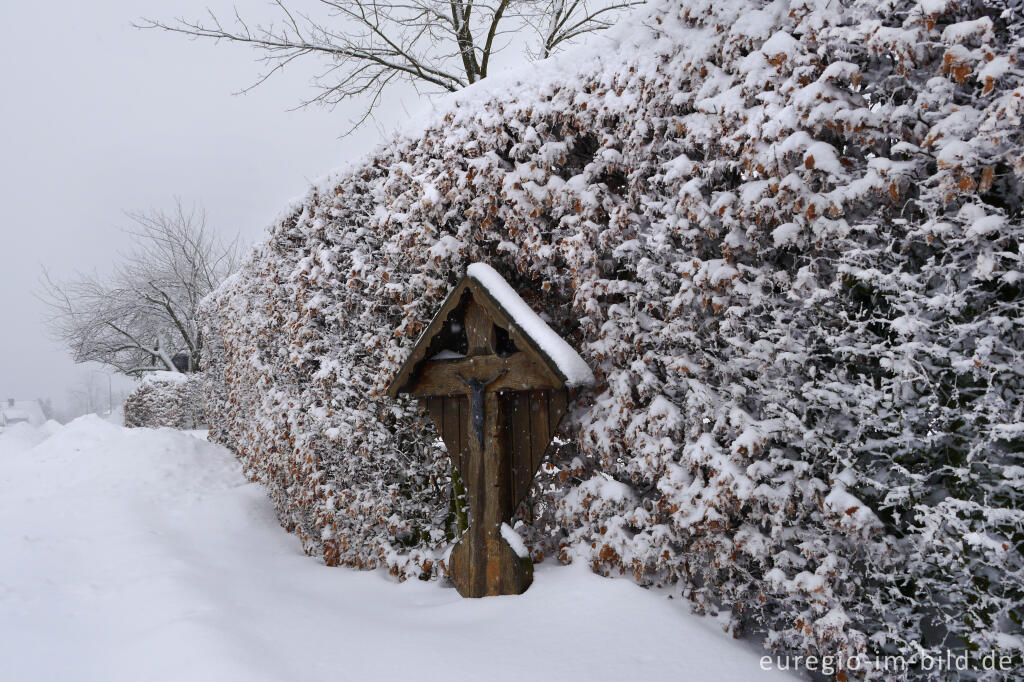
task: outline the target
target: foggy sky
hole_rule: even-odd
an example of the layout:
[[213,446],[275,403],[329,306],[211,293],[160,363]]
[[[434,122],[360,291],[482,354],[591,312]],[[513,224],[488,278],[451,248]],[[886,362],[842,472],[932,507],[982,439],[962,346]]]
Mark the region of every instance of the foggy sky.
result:
[[[378,125],[368,125],[351,137],[339,139],[355,112],[355,106],[328,111],[318,107],[288,112],[310,91],[301,68],[292,68],[246,95],[231,94],[250,84],[260,72],[252,51],[240,46],[191,41],[179,36],[129,26],[140,18],[200,17],[206,4],[230,11],[230,2],[99,0],[87,3],[66,1],[36,3],[4,2],[0,14],[6,34],[0,46],[0,128],[3,144],[0,183],[0,398],[63,397],[67,386],[90,374],[89,366],[74,366],[66,350],[49,339],[42,323],[45,308],[34,297],[43,265],[59,280],[73,276],[75,271],[106,270],[127,245],[125,212],[172,208],[175,198],[206,206],[210,225],[230,236],[239,231],[247,243],[258,240],[269,222],[288,200],[304,192],[309,182],[373,148],[381,138],[380,131],[401,123],[407,107],[423,106],[412,96],[390,107]],[[269,16],[271,10],[265,2],[237,1],[245,17]]]

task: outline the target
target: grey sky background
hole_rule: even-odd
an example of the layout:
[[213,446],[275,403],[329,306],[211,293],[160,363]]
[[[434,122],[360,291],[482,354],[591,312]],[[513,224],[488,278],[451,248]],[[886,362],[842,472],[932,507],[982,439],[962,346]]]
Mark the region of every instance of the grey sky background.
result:
[[[350,137],[339,139],[358,108],[289,110],[312,92],[301,66],[290,69],[246,95],[231,94],[250,84],[260,72],[252,51],[241,46],[190,41],[181,36],[130,27],[138,18],[200,17],[207,5],[230,11],[230,2],[109,0],[32,3],[5,1],[0,12],[7,33],[0,45],[0,130],[3,160],[0,175],[0,397],[49,397],[61,402],[69,386],[88,377],[95,367],[73,365],[66,350],[50,339],[43,324],[44,308],[34,297],[43,266],[58,280],[73,276],[75,271],[106,270],[128,244],[123,229],[129,224],[123,212],[172,207],[176,197],[206,207],[210,224],[228,236],[239,231],[246,244],[258,240],[269,222],[288,200],[304,192],[310,181],[372,149],[388,131],[426,104],[412,93],[397,96],[378,119]],[[237,4],[247,19],[272,16],[272,8],[265,1],[241,0]]]

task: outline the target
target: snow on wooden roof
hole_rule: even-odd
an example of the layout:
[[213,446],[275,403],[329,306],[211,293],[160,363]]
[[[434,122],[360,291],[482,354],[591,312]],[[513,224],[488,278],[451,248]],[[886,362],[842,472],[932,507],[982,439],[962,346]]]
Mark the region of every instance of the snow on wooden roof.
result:
[[593,384],[595,379],[590,368],[579,354],[559,335],[518,295],[501,275],[489,265],[484,263],[473,263],[467,269],[467,275],[480,284],[520,330],[539,347],[539,349],[557,369],[568,387],[575,387]]
[[464,279],[454,288],[417,341],[410,354],[388,387],[388,394],[393,397],[407,389],[420,363],[429,359],[426,355],[434,337],[441,333],[449,314],[457,309],[467,291],[488,310],[495,324],[505,328],[516,342],[530,355],[543,364],[557,387],[578,388],[594,383],[594,375],[582,357],[543,320],[512,288],[497,271],[485,263],[473,263],[468,268]]

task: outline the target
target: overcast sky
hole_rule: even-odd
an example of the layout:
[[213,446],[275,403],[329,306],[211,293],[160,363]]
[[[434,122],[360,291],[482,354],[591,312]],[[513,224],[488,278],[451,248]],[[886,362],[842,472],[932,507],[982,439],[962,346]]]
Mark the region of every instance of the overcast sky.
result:
[[[6,30],[0,49],[0,125],[3,147],[0,175],[0,397],[64,397],[67,386],[89,375],[89,368],[73,365],[65,349],[49,339],[42,323],[43,307],[34,297],[44,265],[58,280],[82,271],[105,270],[126,245],[124,212],[171,207],[177,195],[185,202],[205,205],[212,226],[251,242],[259,238],[270,220],[289,199],[303,193],[310,181],[373,148],[381,138],[380,132],[401,124],[408,110],[424,106],[415,96],[388,108],[384,119],[345,139],[339,139],[355,110],[313,108],[289,112],[309,91],[306,76],[296,67],[246,95],[232,95],[259,75],[253,52],[239,46],[190,41],[180,36],[131,28],[131,22],[143,16],[166,19],[176,16],[199,17],[207,3],[176,0],[96,0],[61,2],[3,2],[0,15]],[[238,0],[238,7],[248,17],[268,16],[272,9],[262,0]],[[231,8],[230,2],[211,1],[211,6]]]

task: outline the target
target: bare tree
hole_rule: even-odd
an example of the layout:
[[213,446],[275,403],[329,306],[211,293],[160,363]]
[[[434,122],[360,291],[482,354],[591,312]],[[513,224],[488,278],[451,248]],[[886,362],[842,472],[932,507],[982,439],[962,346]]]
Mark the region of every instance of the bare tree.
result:
[[259,51],[265,68],[250,90],[300,57],[315,56],[327,63],[313,79],[317,94],[302,104],[318,103],[331,106],[350,98],[366,96],[370,99],[363,120],[372,113],[386,87],[396,80],[405,80],[429,91],[455,91],[486,77],[493,55],[517,37],[531,56],[544,58],[574,38],[609,27],[618,11],[640,4],[643,0],[390,0],[317,0],[313,4],[327,10],[327,20],[295,8],[296,0],[273,0],[281,15],[277,23],[250,25],[236,10],[228,24],[210,9],[206,21],[179,19],[172,22],[144,19],[141,28],[157,28],[196,37],[247,44]]
[[202,337],[197,321],[198,302],[236,267],[237,242],[224,243],[208,228],[204,210],[186,209],[179,200],[174,210],[127,214],[134,224],[129,231],[133,246],[110,276],[82,275],[67,283],[55,282],[44,270],[42,299],[49,306],[50,314],[48,321],[55,336],[69,346],[76,362],[96,361],[127,375],[136,375],[156,369],[188,372],[198,369]]
[[62,403],[55,410],[51,400],[40,401],[48,419],[55,419],[62,423],[66,423],[80,416],[87,414],[109,415],[113,410],[115,405],[123,404],[131,391],[123,386],[113,387],[109,375],[97,370],[92,370],[73,385],[69,385]]

